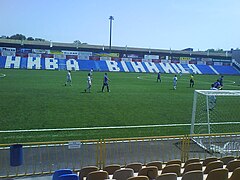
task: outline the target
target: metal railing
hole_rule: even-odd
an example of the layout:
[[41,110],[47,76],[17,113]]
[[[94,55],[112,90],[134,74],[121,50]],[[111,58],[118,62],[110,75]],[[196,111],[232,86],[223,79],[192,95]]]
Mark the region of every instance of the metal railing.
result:
[[159,161],[166,162],[173,159],[181,159],[183,163],[190,158],[197,158],[204,159],[209,156],[213,156],[220,157],[228,155],[239,156],[240,134],[236,133],[232,134],[190,135],[180,136],[172,136],[150,137],[143,138],[111,139],[106,139],[83,141],[71,141],[36,143],[23,143],[23,165],[14,167],[10,165],[10,148],[11,144],[4,144],[0,145],[0,178],[7,178],[23,176],[40,175],[53,173],[56,169],[69,168],[76,172],[80,170],[83,167],[91,165],[97,166],[101,169],[110,164],[119,164],[123,166],[129,163],[136,162],[140,162],[144,164],[148,162],[157,160]]

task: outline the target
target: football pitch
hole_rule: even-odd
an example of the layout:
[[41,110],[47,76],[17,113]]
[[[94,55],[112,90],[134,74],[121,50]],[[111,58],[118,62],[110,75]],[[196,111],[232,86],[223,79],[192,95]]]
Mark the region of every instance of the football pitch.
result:
[[[109,84],[111,92],[101,92],[104,72],[93,72],[93,76],[91,93],[85,93],[84,90],[87,85],[87,71],[72,71],[72,86],[64,86],[66,79],[67,71],[28,70],[0,69],[0,90],[0,143],[16,143],[31,142],[65,140],[76,140],[108,138],[122,138],[189,134],[190,128],[193,99],[193,93],[195,89],[210,89],[210,85],[218,79],[220,75],[195,75],[195,85],[193,89],[189,87],[190,74],[184,74],[181,78],[178,74],[178,82],[177,89],[173,91],[173,80],[174,74],[162,74],[162,82],[157,84],[157,74],[143,73],[130,73],[108,72],[109,79],[111,80]],[[224,76],[224,89],[229,90],[239,90],[239,76]]]

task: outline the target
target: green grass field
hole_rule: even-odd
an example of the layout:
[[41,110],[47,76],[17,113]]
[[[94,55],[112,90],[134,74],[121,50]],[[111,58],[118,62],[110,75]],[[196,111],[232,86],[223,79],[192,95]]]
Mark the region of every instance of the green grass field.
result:
[[[42,141],[88,139],[134,137],[189,134],[190,130],[190,126],[149,127],[148,125],[190,124],[191,118],[194,89],[209,89],[211,84],[220,76],[200,75],[195,75],[195,88],[189,88],[189,75],[184,75],[178,79],[178,85],[177,90],[173,90],[172,84],[173,74],[162,74],[162,83],[156,83],[156,74],[138,73],[121,73],[109,72],[108,75],[111,80],[110,85],[111,92],[101,92],[102,83],[104,72],[94,72],[93,77],[93,84],[91,93],[85,93],[84,90],[87,85],[87,72],[72,72],[73,85],[65,87],[66,71],[26,70],[1,69],[0,74],[6,74],[6,77],[0,79],[0,143],[16,143]],[[240,89],[239,82],[239,76],[224,76],[224,82],[225,84],[224,89]],[[5,132],[8,130],[33,130],[35,131],[17,132]],[[124,128],[119,126],[142,126],[140,127]],[[42,131],[42,129],[59,129],[50,131]],[[70,130],[64,128],[86,128]],[[103,129],[95,128],[97,127],[113,127]]]

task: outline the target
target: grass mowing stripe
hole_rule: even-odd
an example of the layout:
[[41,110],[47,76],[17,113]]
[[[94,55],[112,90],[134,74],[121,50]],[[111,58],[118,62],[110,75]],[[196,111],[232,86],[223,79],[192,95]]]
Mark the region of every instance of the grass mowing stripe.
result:
[[[111,92],[102,93],[101,90],[104,72],[94,72],[91,93],[84,93],[88,72],[84,71],[80,71],[72,72],[73,85],[69,87],[64,86],[66,78],[66,71],[28,70],[2,69],[0,73],[7,74],[7,78],[1,78],[0,85],[0,111],[1,131],[28,130],[35,129],[35,132],[21,132],[13,134],[17,143],[18,141],[18,135],[25,134],[26,138],[22,135],[21,142],[28,141],[29,143],[28,135],[31,136],[31,141],[42,141],[53,140],[59,136],[61,140],[76,139],[97,139],[100,137],[108,138],[117,137],[133,137],[142,136],[175,135],[188,134],[190,131],[190,126],[172,126],[172,124],[190,124],[191,120],[193,93],[194,89],[209,89],[211,84],[220,76],[212,75],[195,75],[195,84],[194,88],[189,88],[189,75],[184,74],[179,80],[177,90],[172,90],[172,82],[173,74],[163,74],[163,80],[161,84],[156,82],[157,75],[150,73],[132,73],[108,72]],[[227,89],[239,89],[239,86],[226,86],[231,81],[239,82],[239,76],[224,76],[224,81]],[[0,142],[7,142],[7,136],[13,136],[9,133],[0,133]],[[166,127],[149,127],[139,128],[142,126],[151,125],[149,126],[171,124]],[[56,131],[39,132],[39,129],[59,129]],[[79,128],[79,130],[70,131],[61,129]],[[138,76],[148,79],[147,81],[137,79]],[[90,129],[92,128],[107,127],[107,129]],[[109,127],[123,127],[116,130]],[[44,134],[43,138],[39,138],[40,134]],[[13,137],[10,142],[15,142]],[[125,128],[127,127],[136,127],[134,128]],[[224,119],[220,121],[228,121]]]
[[[86,130],[64,131],[41,132],[30,132],[0,133],[0,135],[1,143],[5,144],[30,142],[43,142],[58,141],[85,140],[89,140],[90,138],[88,137],[95,137],[91,139],[98,139],[121,138],[127,138],[144,137],[155,136],[174,135],[178,135],[189,134],[190,130],[190,126],[184,126],[184,128],[180,126],[170,126],[168,127],[139,128],[131,129],[104,129],[98,130],[94,129],[90,130]],[[221,126],[225,126],[227,125],[223,125]]]
[[[79,128],[65,128],[47,129],[38,129],[20,130],[8,130],[0,131],[0,133],[9,133],[26,132],[40,132],[57,131],[67,131],[84,130],[95,130],[112,129],[128,129],[141,128],[145,128],[162,127],[170,127],[185,126],[189,126],[192,124],[164,124],[160,125],[151,125],[133,126],[119,126],[101,127],[97,127]],[[211,123],[209,124],[215,125],[236,124],[240,124],[240,122],[220,122],[218,123]],[[208,123],[197,123],[194,125],[208,125]]]

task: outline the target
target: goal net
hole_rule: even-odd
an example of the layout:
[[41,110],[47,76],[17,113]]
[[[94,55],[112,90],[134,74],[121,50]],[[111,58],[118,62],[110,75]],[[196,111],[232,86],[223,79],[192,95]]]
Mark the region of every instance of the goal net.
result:
[[[222,142],[218,142],[218,144],[213,144],[214,140],[212,135],[220,133],[235,133],[240,132],[240,90],[195,90],[194,95],[192,115],[191,126],[190,134],[198,135],[193,139],[197,143],[204,148],[208,149],[208,150],[214,147],[218,146],[218,148],[222,148],[230,143],[230,140],[223,141],[224,140],[217,140]],[[209,134],[208,138],[202,138],[200,135],[203,134]],[[234,138],[239,140],[240,145],[240,138]],[[233,143],[232,139],[231,137],[231,143]]]

